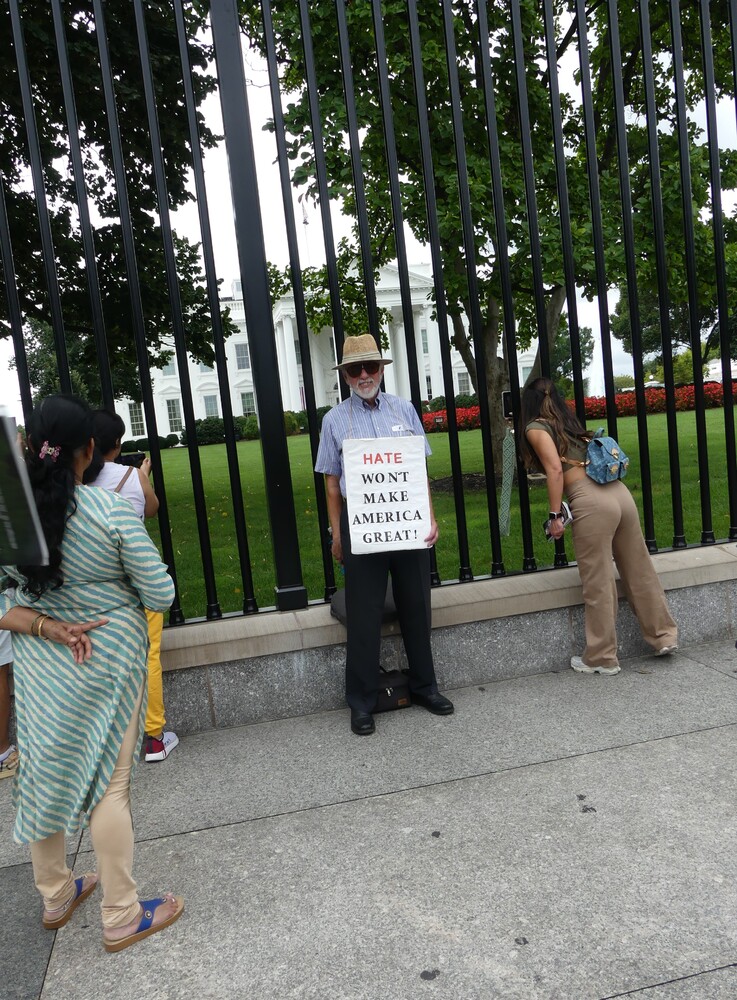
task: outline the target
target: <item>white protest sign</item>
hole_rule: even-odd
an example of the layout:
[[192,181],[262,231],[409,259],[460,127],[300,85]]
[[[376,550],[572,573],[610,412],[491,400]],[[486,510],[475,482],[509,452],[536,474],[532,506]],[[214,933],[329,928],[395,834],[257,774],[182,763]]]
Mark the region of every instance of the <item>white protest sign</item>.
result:
[[425,548],[425,538],[430,534],[431,525],[426,466],[424,437],[420,435],[394,438],[348,439],[342,442],[351,548],[354,554]]

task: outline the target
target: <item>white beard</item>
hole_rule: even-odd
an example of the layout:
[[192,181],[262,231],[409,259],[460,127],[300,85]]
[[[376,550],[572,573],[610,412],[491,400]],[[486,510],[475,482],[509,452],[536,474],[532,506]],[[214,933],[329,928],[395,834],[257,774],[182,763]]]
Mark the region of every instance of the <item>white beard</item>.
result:
[[380,386],[380,381],[371,380],[365,379],[363,386],[359,383],[355,385],[354,390],[359,397],[370,402],[377,396]]

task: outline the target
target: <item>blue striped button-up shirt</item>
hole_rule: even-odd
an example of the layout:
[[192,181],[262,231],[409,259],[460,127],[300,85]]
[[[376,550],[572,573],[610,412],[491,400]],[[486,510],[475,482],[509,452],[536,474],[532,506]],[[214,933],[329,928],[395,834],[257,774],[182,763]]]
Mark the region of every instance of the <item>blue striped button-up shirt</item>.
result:
[[[340,487],[342,495],[346,494],[342,449],[344,439],[362,439],[424,435],[424,429],[413,406],[409,401],[380,391],[376,398],[376,406],[372,407],[355,393],[328,412],[323,419],[320,441],[315,468],[317,472],[340,477]],[[430,456],[431,450],[425,437],[425,453]]]

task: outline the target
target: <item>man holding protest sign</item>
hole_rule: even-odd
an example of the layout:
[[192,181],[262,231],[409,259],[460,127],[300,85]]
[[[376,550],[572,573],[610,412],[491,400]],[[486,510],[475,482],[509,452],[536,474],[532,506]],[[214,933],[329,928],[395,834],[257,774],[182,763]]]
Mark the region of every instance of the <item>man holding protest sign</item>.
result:
[[378,694],[381,623],[389,572],[409,667],[409,683],[412,701],[441,716],[453,713],[453,703],[438,692],[431,647],[430,550],[438,538],[424,462],[430,452],[420,420],[410,402],[380,391],[384,366],[393,362],[381,356],[374,338],[370,334],[345,338],[342,363],[337,366],[351,390],[350,397],[333,408],[323,420],[316,470],[325,474],[334,558],[345,567],[347,632],[346,699],[351,711],[351,730],[358,736],[375,732],[373,714]]

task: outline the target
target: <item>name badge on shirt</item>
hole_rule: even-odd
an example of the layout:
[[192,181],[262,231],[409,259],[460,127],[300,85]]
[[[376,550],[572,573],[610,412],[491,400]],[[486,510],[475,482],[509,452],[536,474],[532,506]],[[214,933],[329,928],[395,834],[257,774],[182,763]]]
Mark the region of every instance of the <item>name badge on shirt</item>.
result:
[[402,424],[394,424],[391,429],[392,433],[401,433],[407,431],[407,428]]

